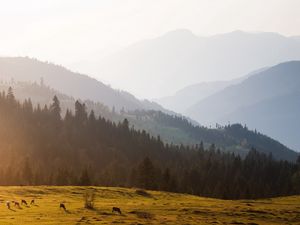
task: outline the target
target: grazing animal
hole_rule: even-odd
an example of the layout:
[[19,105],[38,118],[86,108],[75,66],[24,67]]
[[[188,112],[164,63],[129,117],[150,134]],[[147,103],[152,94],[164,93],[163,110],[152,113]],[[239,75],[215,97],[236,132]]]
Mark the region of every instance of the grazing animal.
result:
[[112,209],[112,213],[115,212],[120,213],[118,214],[122,214],[121,211],[121,209],[117,207],[113,207]]
[[64,204],[62,203],[61,202],[59,208],[60,206],[60,210],[61,208],[65,210],[66,212],[66,208]]
[[15,200],[14,205],[14,206],[20,208],[20,206],[19,202],[16,202]]
[[22,198],[21,202],[22,206],[23,204],[27,206],[28,205],[26,201],[27,200],[23,200]]
[[35,204],[35,200],[34,199],[32,200],[31,201],[30,205],[34,205]]
[[8,201],[6,201],[6,205],[9,210],[10,208],[10,202]]

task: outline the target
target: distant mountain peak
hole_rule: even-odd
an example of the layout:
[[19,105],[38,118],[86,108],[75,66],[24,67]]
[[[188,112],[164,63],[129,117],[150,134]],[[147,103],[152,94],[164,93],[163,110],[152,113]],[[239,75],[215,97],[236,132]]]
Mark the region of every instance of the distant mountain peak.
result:
[[250,33],[242,30],[236,29],[238,30],[235,30],[229,33],[230,34],[240,34],[238,35],[244,34],[248,34]]
[[175,29],[177,30],[173,30],[166,33],[161,37],[164,38],[180,38],[178,39],[184,38],[182,39],[191,38],[198,38],[198,36],[197,36],[191,31],[187,29]]
[[[266,32],[248,32],[241,30],[237,30],[227,33],[204,37],[196,34],[187,29],[176,29],[168,32],[161,36],[138,42],[102,60],[96,65],[94,74],[104,74],[105,77],[128,77],[128,80],[115,79],[113,85],[129,90],[137,96],[146,97],[150,99],[165,96],[169,96],[185,86],[203,81],[222,80],[232,80],[259,68],[271,66],[280,62],[292,60],[300,60],[300,42],[295,38],[286,37],[276,33]],[[133,81],[139,84],[133,88]]]

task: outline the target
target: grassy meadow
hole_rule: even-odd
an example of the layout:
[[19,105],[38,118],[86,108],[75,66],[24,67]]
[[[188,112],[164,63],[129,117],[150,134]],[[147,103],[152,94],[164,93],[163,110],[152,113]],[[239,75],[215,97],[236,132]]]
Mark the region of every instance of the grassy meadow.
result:
[[[294,196],[270,199],[254,200],[241,200],[235,201],[206,198],[189,195],[150,191],[145,192],[134,189],[98,187],[52,187],[48,186],[32,187],[0,187],[0,225],[7,225],[11,224],[22,225],[31,224],[44,225],[53,224],[57,225],[78,224],[171,224],[181,224],[245,224],[249,225],[262,224],[300,224],[300,196]],[[95,204],[93,210],[84,209],[84,194],[88,190],[94,190],[95,196]],[[6,207],[6,201],[18,201],[20,204],[22,199],[26,200],[29,204],[32,199],[35,199],[35,204],[26,206],[22,204],[19,209],[11,203],[11,210]],[[119,207],[122,212],[121,216],[117,213],[112,213],[112,207]],[[59,208],[60,203],[64,203],[66,207],[67,211]]]

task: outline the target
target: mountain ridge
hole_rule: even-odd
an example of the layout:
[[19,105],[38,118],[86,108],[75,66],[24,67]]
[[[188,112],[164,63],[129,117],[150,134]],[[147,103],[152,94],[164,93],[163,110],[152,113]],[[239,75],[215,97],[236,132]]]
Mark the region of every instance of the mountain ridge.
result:
[[55,89],[76,98],[85,99],[102,102],[111,108],[115,107],[118,111],[124,108],[129,110],[140,109],[155,109],[164,111],[168,111],[156,103],[137,99],[131,94],[125,91],[116,90],[105,84],[87,75],[74,72],[71,71],[62,66],[46,62],[42,62],[36,59],[32,59],[28,57],[0,57],[0,69],[1,67],[0,77],[5,80],[14,79],[19,81],[38,82],[43,78],[43,82]]
[[[107,77],[114,77],[113,86],[124,87],[136,96],[148,96],[148,98],[158,98],[171,95],[176,91],[188,85],[203,81],[220,80],[228,80],[236,78],[242,74],[246,74],[257,68],[268,67],[279,63],[285,61],[300,59],[300,42],[294,38],[281,35],[276,33],[260,32],[253,33],[243,32],[234,32],[205,37],[198,36],[188,31],[176,30],[155,38],[149,39],[135,43],[117,52],[112,55],[99,60],[98,69],[93,70],[92,74],[103,74]],[[133,88],[132,82],[139,84]],[[122,82],[117,79],[122,77]]]
[[[227,121],[238,121],[234,118],[240,118],[240,122],[246,123],[250,127],[265,131],[266,130],[271,131],[267,134],[273,136],[272,131],[266,127],[261,127],[258,123],[254,123],[258,126],[254,127],[252,125],[256,118],[252,118],[250,123],[250,114],[247,121],[243,116],[243,114],[239,115],[234,111],[248,107],[248,110],[260,102],[269,100],[270,99],[282,96],[294,94],[296,95],[299,91],[300,79],[299,72],[300,74],[300,61],[290,61],[288,62],[281,63],[268,69],[249,77],[239,84],[229,86],[222,90],[200,101],[189,109],[187,115],[203,124],[228,123]],[[296,134],[290,133],[289,134],[287,125],[282,127],[277,127],[277,131],[284,129],[286,133],[283,132],[280,139],[283,143],[288,144],[288,142],[283,140],[285,135],[292,135],[296,141]],[[287,98],[285,102],[279,102],[277,105],[277,111],[280,111],[281,105],[285,105]],[[262,118],[271,118],[273,114],[265,114],[261,113]],[[292,146],[299,150],[299,143]],[[299,122],[299,120],[294,120],[294,127]],[[297,106],[297,102],[295,98],[291,98],[294,102]],[[297,111],[291,110],[292,114]],[[276,119],[272,122],[276,124]],[[234,115],[237,117],[230,116],[230,114]],[[261,118],[257,116],[256,119]]]

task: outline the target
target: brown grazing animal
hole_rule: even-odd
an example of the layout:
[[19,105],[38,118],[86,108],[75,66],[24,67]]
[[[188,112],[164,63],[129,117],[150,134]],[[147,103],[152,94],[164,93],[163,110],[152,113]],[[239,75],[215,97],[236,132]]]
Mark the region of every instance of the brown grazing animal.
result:
[[19,202],[16,202],[15,200],[14,205],[14,206],[20,208],[20,206]]
[[27,206],[28,205],[26,201],[27,200],[23,200],[22,198],[21,202],[22,206],[23,204]]
[[34,199],[32,200],[31,201],[30,205],[34,205],[35,204],[35,200]]
[[112,209],[112,213],[115,212],[120,213],[118,214],[122,214],[121,211],[121,209],[117,207],[113,207]]
[[61,202],[59,208],[60,206],[60,210],[61,208],[65,210],[66,212],[66,208],[64,204],[62,203]]
[[10,202],[8,201],[6,201],[6,205],[9,210],[10,208]]

